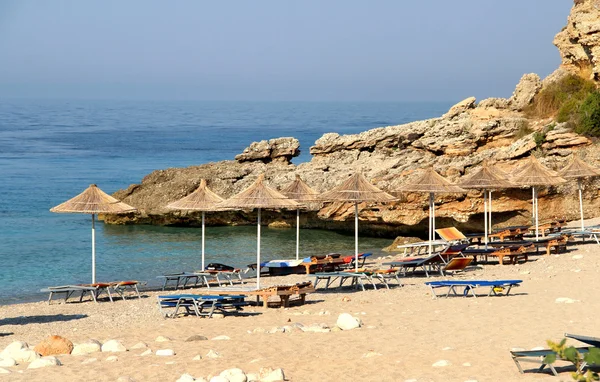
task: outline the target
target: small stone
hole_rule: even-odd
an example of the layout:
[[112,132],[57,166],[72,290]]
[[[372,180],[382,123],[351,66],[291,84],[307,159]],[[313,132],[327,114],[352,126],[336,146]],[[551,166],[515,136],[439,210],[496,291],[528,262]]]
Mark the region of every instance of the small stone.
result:
[[581,272],[581,269],[572,269],[569,271],[577,273]]
[[466,362],[462,364],[464,367],[470,367],[471,365],[471,363],[467,362]]
[[445,351],[452,350],[452,348],[450,347],[445,347],[441,350]]
[[174,356],[175,354],[174,350],[170,349],[158,349],[160,350],[156,350],[155,355],[158,356]]
[[118,361],[118,357],[113,355],[114,356],[110,356],[105,359],[106,362],[116,362]]
[[269,334],[282,333],[284,332],[284,328],[274,327],[268,331]]
[[436,367],[442,367],[449,366],[451,363],[449,361],[445,360],[441,360],[436,362],[431,366]]
[[478,380],[467,380],[464,382],[478,382]]
[[131,347],[131,350],[143,349],[147,349],[148,347],[148,345],[144,342],[139,342],[137,343]]
[[331,328],[332,333],[333,332],[338,332],[343,330],[337,326],[333,326],[335,327]]
[[11,367],[17,365],[17,363],[14,359],[9,357],[5,357],[0,359],[0,367]]
[[574,255],[573,254],[572,259],[577,260],[577,259],[581,259],[585,256],[581,255]]
[[92,363],[97,361],[97,358],[88,358],[90,359],[86,359],[81,362],[83,364],[87,364]]
[[117,382],[135,382],[135,379],[131,378],[133,377],[125,376],[120,376],[117,380]]
[[254,373],[248,373],[247,375],[246,373],[247,381],[248,382],[258,382],[259,380],[258,374]]
[[285,381],[285,377],[282,369],[280,368],[276,369],[266,368],[262,368],[259,374],[261,382]]
[[156,336],[155,342],[168,342],[172,340],[168,337],[162,336],[158,336],[157,338]]
[[45,367],[50,366],[60,366],[61,364],[59,360],[56,357],[52,356],[47,356],[35,360],[31,362],[27,368],[29,369],[33,369]]
[[266,332],[265,329],[261,328],[255,328],[253,331],[253,333],[264,333]]
[[225,378],[230,382],[246,382],[247,378],[245,374],[241,369],[237,368],[233,368],[231,369],[227,369],[220,373],[220,376]]
[[525,275],[532,273],[528,270],[523,270],[525,271],[521,271],[518,273]]
[[153,354],[152,350],[150,349],[148,349],[146,350],[139,355],[141,356],[147,356]]
[[361,324],[360,320],[347,313],[343,313],[338,316],[338,318],[335,324],[343,330],[351,330],[356,328],[360,328]]
[[197,355],[191,359],[194,361],[198,361],[202,359],[203,358],[199,355]]
[[176,382],[194,382],[195,380],[195,378],[189,374],[186,373],[182,375],[181,376]]
[[230,340],[230,337],[229,337],[225,335],[221,335],[217,336],[211,339],[214,340]]
[[223,313],[217,312],[212,314],[211,318],[216,319],[221,319],[225,318],[225,315]]
[[343,297],[342,300],[342,302],[350,302],[351,300],[350,298],[346,296],[347,297]]
[[184,340],[186,341],[184,342],[188,342],[201,341],[208,340],[208,338],[204,336],[200,335],[193,335]]
[[249,363],[253,364],[251,363],[256,363],[261,361],[261,360],[259,357],[258,359],[254,359],[249,362]]
[[208,358],[219,358],[222,356],[219,353],[211,349],[206,355],[205,357]]
[[43,356],[55,355],[66,354],[71,354],[73,347],[73,343],[69,340],[63,337],[56,335],[52,335],[41,342],[35,346],[34,350],[38,353]]
[[128,350],[125,347],[120,341],[116,340],[110,340],[108,341],[102,345],[101,350],[103,352],[124,352]]
[[78,344],[75,345],[71,353],[71,355],[83,355],[101,351],[102,346],[100,342],[96,340],[91,339],[86,342]]
[[364,354],[363,354],[362,358],[369,358],[379,356],[383,355],[382,354],[374,351],[370,351]]
[[577,302],[578,301],[570,298],[562,297],[560,297],[555,300],[555,303],[564,303],[569,304]]
[[28,349],[29,350],[23,350],[19,352],[14,353],[14,359],[18,364],[25,363],[33,362],[33,361],[38,359],[42,357],[36,352],[32,350]]
[[8,370],[3,368],[0,368],[0,374],[8,374],[12,372]]

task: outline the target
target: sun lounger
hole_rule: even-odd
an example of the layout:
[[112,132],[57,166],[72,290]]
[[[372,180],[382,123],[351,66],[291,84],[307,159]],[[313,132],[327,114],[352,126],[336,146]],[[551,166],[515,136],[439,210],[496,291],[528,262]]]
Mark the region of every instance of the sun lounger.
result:
[[264,308],[268,307],[269,298],[274,296],[280,298],[280,306],[287,307],[290,302],[290,296],[298,295],[297,301],[302,305],[305,301],[306,294],[316,291],[311,281],[289,285],[278,285],[257,289],[250,287],[225,287],[213,288],[205,292],[215,295],[236,295],[243,294],[249,296],[255,296],[258,304],[262,298]]
[[[430,243],[429,241],[419,242],[399,245],[395,248],[399,249],[403,249],[403,256],[410,255],[416,256],[421,255],[421,253],[425,254],[428,250]],[[449,243],[444,240],[435,240],[431,242],[434,252],[438,252],[442,250],[447,247],[448,247]]]
[[[179,295],[168,295],[158,296],[158,302],[159,308],[164,317],[177,317],[182,309],[184,314],[194,314],[199,317],[205,316],[210,318],[216,310],[224,314],[229,313],[237,313],[248,304],[244,301],[245,295],[239,295],[222,296],[214,295],[205,295],[181,294]],[[169,309],[174,309],[170,313]]]
[[339,270],[340,266],[345,263],[344,257],[338,253],[331,253],[324,256],[314,256],[306,258],[303,261],[300,265],[305,266],[306,274],[310,274],[312,270],[313,271],[321,272]]
[[[422,269],[428,278],[432,272],[439,272],[441,276],[444,276],[446,270],[453,271],[465,269],[473,260],[473,258],[468,258],[468,260],[457,260],[453,262],[454,259],[463,257],[461,252],[449,251],[437,253],[427,257],[417,258],[408,258],[391,262],[383,263],[383,265],[388,265],[392,268],[396,268],[405,276],[408,270],[410,270],[414,273],[418,269]],[[448,269],[446,267],[452,262],[452,263]]]
[[234,285],[233,280],[235,279],[239,280],[240,284],[244,284],[241,274],[241,270],[237,268],[231,271],[221,270],[211,270],[197,271],[193,273],[198,274],[207,274],[205,280],[210,288],[208,281],[215,280],[219,286],[222,286],[222,283],[227,283],[230,285]]
[[209,288],[208,278],[213,276],[209,273],[203,272],[181,272],[179,273],[174,273],[157,276],[157,278],[164,280],[162,290],[165,290],[169,282],[174,282],[175,286],[175,290],[180,288],[184,288],[189,285],[195,287],[205,285]]
[[360,287],[365,292],[365,284],[371,284],[376,291],[377,287],[376,282],[384,286],[389,289],[388,279],[395,279],[400,287],[402,284],[398,276],[398,271],[393,269],[388,269],[384,270],[360,270],[357,272],[352,271],[320,272],[315,273],[308,276],[316,278],[314,286],[316,288],[321,281],[325,282],[325,285],[324,289],[329,289],[336,281],[340,281],[336,288],[341,288],[348,280],[350,285],[356,288]]
[[600,338],[573,334],[565,333],[565,337],[574,339],[579,341],[597,348],[600,348]]
[[[553,350],[549,349],[544,349],[540,350],[510,351],[513,360],[517,366],[520,373],[525,373],[521,365],[521,362],[525,362],[538,364],[541,366],[536,370],[539,372],[543,371],[547,365],[548,369],[549,368],[554,376],[558,376],[558,373],[555,368],[553,364],[549,364],[545,363],[546,356],[553,354],[558,355]],[[575,349],[580,353],[586,353],[589,351],[589,347],[580,347]],[[580,367],[580,371],[588,365],[583,361]],[[562,361],[567,361],[561,358],[560,360],[557,356],[557,360]]]
[[598,237],[599,232],[592,230],[583,230],[585,231],[579,230],[564,229],[560,232],[568,236],[574,237],[578,236],[582,238],[582,242],[585,243],[586,238],[591,239],[595,239],[596,243],[600,245],[600,241]]
[[502,295],[503,291],[505,295],[509,295],[510,291],[513,287],[519,286],[522,280],[490,280],[492,281],[484,280],[447,280],[443,281],[438,281],[426,282],[425,284],[430,287],[434,298],[439,296],[435,293],[435,289],[442,288],[448,288],[448,292],[446,293],[446,297],[453,295],[458,296],[457,288],[464,288],[463,292],[460,294],[466,297],[471,293],[476,299],[475,289],[479,287],[490,288],[487,296],[496,295]]
[[468,248],[462,252],[465,255],[472,256],[477,260],[478,257],[482,258],[482,262],[488,262],[488,257],[497,257],[500,264],[516,264],[521,261],[526,262],[528,259],[527,247],[523,246],[509,246],[505,247],[476,248]]
[[133,294],[137,295],[137,297],[141,299],[141,296],[138,288],[139,282],[135,280],[127,280],[125,281],[118,281],[109,283],[110,287],[115,292],[125,300],[126,298],[126,292],[129,291]]
[[98,290],[97,287],[77,285],[66,285],[62,286],[58,286],[45,288],[39,291],[49,294],[48,304],[51,304],[52,299],[54,295],[64,295],[65,303],[71,297],[75,295],[79,295],[79,301],[81,302],[86,294],[89,294],[94,302],[97,302],[96,298],[96,294]]

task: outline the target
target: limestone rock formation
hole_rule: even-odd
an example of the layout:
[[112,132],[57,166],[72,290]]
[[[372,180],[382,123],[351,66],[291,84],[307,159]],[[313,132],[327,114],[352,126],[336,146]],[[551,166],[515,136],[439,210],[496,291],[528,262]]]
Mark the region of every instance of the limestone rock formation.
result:
[[277,162],[290,163],[292,158],[298,156],[300,153],[299,146],[300,146],[299,142],[296,138],[288,137],[283,137],[253,143],[240,154],[235,157],[235,160],[239,162],[245,162],[260,161],[264,163]]
[[566,27],[555,36],[553,43],[558,49],[562,58],[562,64],[569,70],[579,73],[589,71],[591,78],[597,81],[600,80],[600,0],[576,0],[569,16]]
[[510,108],[514,110],[519,111],[523,110],[526,106],[530,104],[534,97],[541,88],[542,86],[541,81],[538,75],[533,73],[523,75],[520,81],[516,87],[514,92],[508,102]]

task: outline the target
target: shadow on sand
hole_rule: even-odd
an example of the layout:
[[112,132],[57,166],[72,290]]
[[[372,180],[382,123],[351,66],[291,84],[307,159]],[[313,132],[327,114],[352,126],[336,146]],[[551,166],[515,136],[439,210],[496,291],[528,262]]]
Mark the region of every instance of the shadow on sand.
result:
[[[68,321],[80,319],[88,317],[88,316],[84,314],[80,314],[68,315],[59,314],[57,315],[47,315],[25,316],[12,317],[8,318],[0,319],[0,326],[5,325],[25,325],[33,323],[48,323],[53,322]],[[8,334],[0,333],[0,336]]]

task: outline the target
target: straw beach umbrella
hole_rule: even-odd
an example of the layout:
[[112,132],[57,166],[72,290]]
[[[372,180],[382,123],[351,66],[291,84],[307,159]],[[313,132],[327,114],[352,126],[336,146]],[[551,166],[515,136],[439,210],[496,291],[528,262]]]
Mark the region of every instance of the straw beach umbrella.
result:
[[532,187],[532,213],[534,222],[536,229],[536,241],[539,236],[539,226],[538,202],[537,187],[542,186],[548,186],[557,185],[566,182],[566,180],[559,176],[557,172],[551,170],[544,166],[532,155],[524,164],[518,167],[519,171],[511,180],[515,185]]
[[584,223],[583,205],[582,198],[582,180],[583,178],[600,176],[600,170],[588,164],[574,155],[571,162],[563,169],[559,172],[559,175],[566,179],[576,179],[578,186],[579,200],[581,223],[581,228],[583,232],[585,230]]
[[431,256],[432,250],[432,242],[435,236],[435,212],[434,193],[465,193],[466,191],[460,187],[452,183],[437,173],[434,169],[430,167],[424,171],[424,172],[419,178],[415,179],[410,182],[405,184],[397,190],[401,192],[422,192],[429,193],[429,246],[428,251]]
[[82,213],[91,214],[92,220],[92,283],[96,283],[95,256],[95,215],[100,213],[113,214],[127,213],[136,211],[137,209],[120,201],[105,193],[94,184],[92,184],[80,194],[50,209],[51,212],[60,213]]
[[264,174],[261,174],[252,185],[239,193],[215,206],[221,209],[243,209],[250,210],[257,209],[257,289],[260,289],[260,260],[261,248],[260,244],[261,234],[261,209],[297,209],[300,205],[279,192],[269,187],[264,184]]
[[320,199],[324,201],[341,202],[353,202],[355,206],[355,267],[358,271],[358,203],[361,202],[388,202],[396,200],[396,198],[373,185],[360,173],[356,173],[341,184],[335,187],[331,190],[322,194]]
[[205,211],[212,211],[216,210],[216,205],[224,200],[224,199],[212,191],[207,187],[207,183],[205,179],[201,179],[200,186],[190,194],[185,197],[167,205],[167,208],[180,210],[197,211],[202,211],[201,249],[202,253],[201,266],[202,266],[201,270],[204,271],[205,267]]
[[[310,187],[301,179],[297,174],[295,180],[286,187],[281,190],[281,193],[287,197],[296,201],[304,206],[304,208],[308,208],[312,201],[313,203],[318,200],[319,193]],[[300,225],[300,208],[297,209],[296,224],[296,260],[299,260],[299,247]]]
[[488,201],[489,203],[489,220],[491,220],[491,190],[494,189],[511,188],[516,186],[490,169],[486,162],[478,170],[468,176],[463,178],[458,184],[462,189],[479,189],[483,191],[484,201],[484,239],[485,247],[487,250],[488,242],[488,229],[491,229],[491,223],[488,227]]

